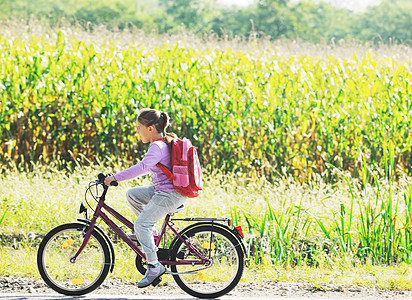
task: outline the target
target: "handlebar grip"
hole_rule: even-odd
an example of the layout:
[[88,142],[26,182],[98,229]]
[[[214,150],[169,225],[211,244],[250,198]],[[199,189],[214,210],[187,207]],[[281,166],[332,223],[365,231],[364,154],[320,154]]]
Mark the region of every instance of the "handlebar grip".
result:
[[[98,175],[98,181],[101,183],[103,183],[106,177],[107,177],[111,174],[104,175],[106,174],[100,173]],[[112,186],[118,186],[118,182],[117,181],[113,181],[109,184]]]

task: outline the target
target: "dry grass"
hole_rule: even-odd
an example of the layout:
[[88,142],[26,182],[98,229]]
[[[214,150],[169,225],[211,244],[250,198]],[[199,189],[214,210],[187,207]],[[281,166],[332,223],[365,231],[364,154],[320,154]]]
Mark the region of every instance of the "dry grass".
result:
[[0,21],[0,26],[3,36],[17,37],[29,40],[34,36],[51,36],[55,41],[58,31],[62,31],[67,38],[83,41],[87,43],[106,44],[115,44],[120,48],[127,48],[132,44],[143,45],[148,49],[174,44],[178,42],[183,44],[187,47],[197,49],[201,51],[206,49],[240,51],[257,55],[271,57],[275,54],[280,57],[301,56],[307,56],[315,58],[326,58],[332,56],[336,58],[346,59],[351,58],[355,54],[359,59],[369,54],[382,58],[395,58],[400,61],[411,61],[412,53],[412,48],[405,44],[394,43],[390,44],[377,41],[366,43],[354,40],[350,41],[340,40],[315,44],[310,42],[282,39],[270,40],[264,36],[252,35],[247,39],[236,36],[228,36],[218,37],[214,34],[204,35],[200,37],[184,30],[176,34],[160,34],[156,32],[146,33],[135,27],[123,30],[115,29],[110,29],[103,25],[97,26],[91,30],[80,24],[73,25],[63,20],[60,24],[51,27],[45,22],[33,18],[25,21],[16,19],[5,21]]

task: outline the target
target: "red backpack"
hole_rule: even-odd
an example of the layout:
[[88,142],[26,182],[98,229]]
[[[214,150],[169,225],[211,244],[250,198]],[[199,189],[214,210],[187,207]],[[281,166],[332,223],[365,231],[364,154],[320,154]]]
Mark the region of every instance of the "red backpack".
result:
[[191,198],[197,197],[199,195],[199,191],[203,189],[202,172],[196,148],[192,144],[190,140],[186,139],[174,139],[172,142],[171,158],[172,168],[172,172],[165,166],[159,163],[156,164],[172,182],[176,191],[185,196]]

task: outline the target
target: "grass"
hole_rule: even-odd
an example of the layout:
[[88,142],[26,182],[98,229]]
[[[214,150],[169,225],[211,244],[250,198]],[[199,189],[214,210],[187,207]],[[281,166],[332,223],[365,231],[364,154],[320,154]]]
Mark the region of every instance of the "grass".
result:
[[[391,198],[406,201],[397,201],[397,207],[393,211],[400,225],[404,216],[399,213],[407,211],[407,201],[411,192],[409,180],[406,176],[397,183],[381,180],[378,192],[374,186],[354,181],[349,184],[343,180],[333,185],[324,183],[320,178],[315,178],[308,184],[300,184],[289,178],[284,178],[273,184],[262,180],[258,181],[234,174],[210,174],[206,177],[205,190],[199,198],[189,200],[181,216],[231,216],[237,224],[241,224],[246,234],[246,244],[248,252],[247,268],[241,281],[283,281],[344,284],[349,285],[373,286],[388,289],[409,289],[412,283],[411,267],[408,261],[392,260],[388,263],[374,259],[373,255],[358,257],[355,250],[364,236],[358,229],[365,220],[365,208],[370,208],[380,216],[384,214],[383,209],[371,204],[370,199],[388,198],[389,190]],[[83,198],[86,185],[101,171],[115,171],[124,167],[119,163],[113,170],[101,165],[75,167],[73,172],[58,171],[58,163],[47,167],[39,165],[34,166],[35,172],[30,173],[17,169],[3,169],[3,175],[0,179],[0,192],[2,199],[0,215],[4,215],[0,228],[0,276],[13,275],[39,277],[35,260],[38,240],[31,241],[29,237],[31,231],[41,236],[59,224],[75,221],[78,216],[78,207]],[[135,255],[121,246],[116,246],[117,263],[113,277],[135,281],[141,278],[134,265]],[[108,203],[131,219],[133,215],[124,198],[126,190],[133,185],[150,184],[147,178],[122,183],[119,187],[109,190]],[[345,232],[346,238],[340,237],[338,232]]]

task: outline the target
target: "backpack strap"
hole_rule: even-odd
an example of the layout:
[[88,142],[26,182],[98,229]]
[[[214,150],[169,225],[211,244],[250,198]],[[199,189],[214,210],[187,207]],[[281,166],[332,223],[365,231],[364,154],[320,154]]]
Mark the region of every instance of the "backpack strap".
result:
[[[159,162],[155,165],[160,168],[162,171],[173,184],[174,179],[175,181],[176,179],[176,178],[170,170],[164,165]],[[162,141],[167,144],[166,141],[162,139],[158,139],[157,141]]]
[[167,167],[160,163],[157,163],[156,166],[159,167],[162,171],[173,184],[173,181],[176,180],[175,176],[173,174]]
[[183,161],[187,161],[188,159],[188,154],[187,156],[188,152],[189,140],[185,139],[183,139],[183,144],[182,159]]

